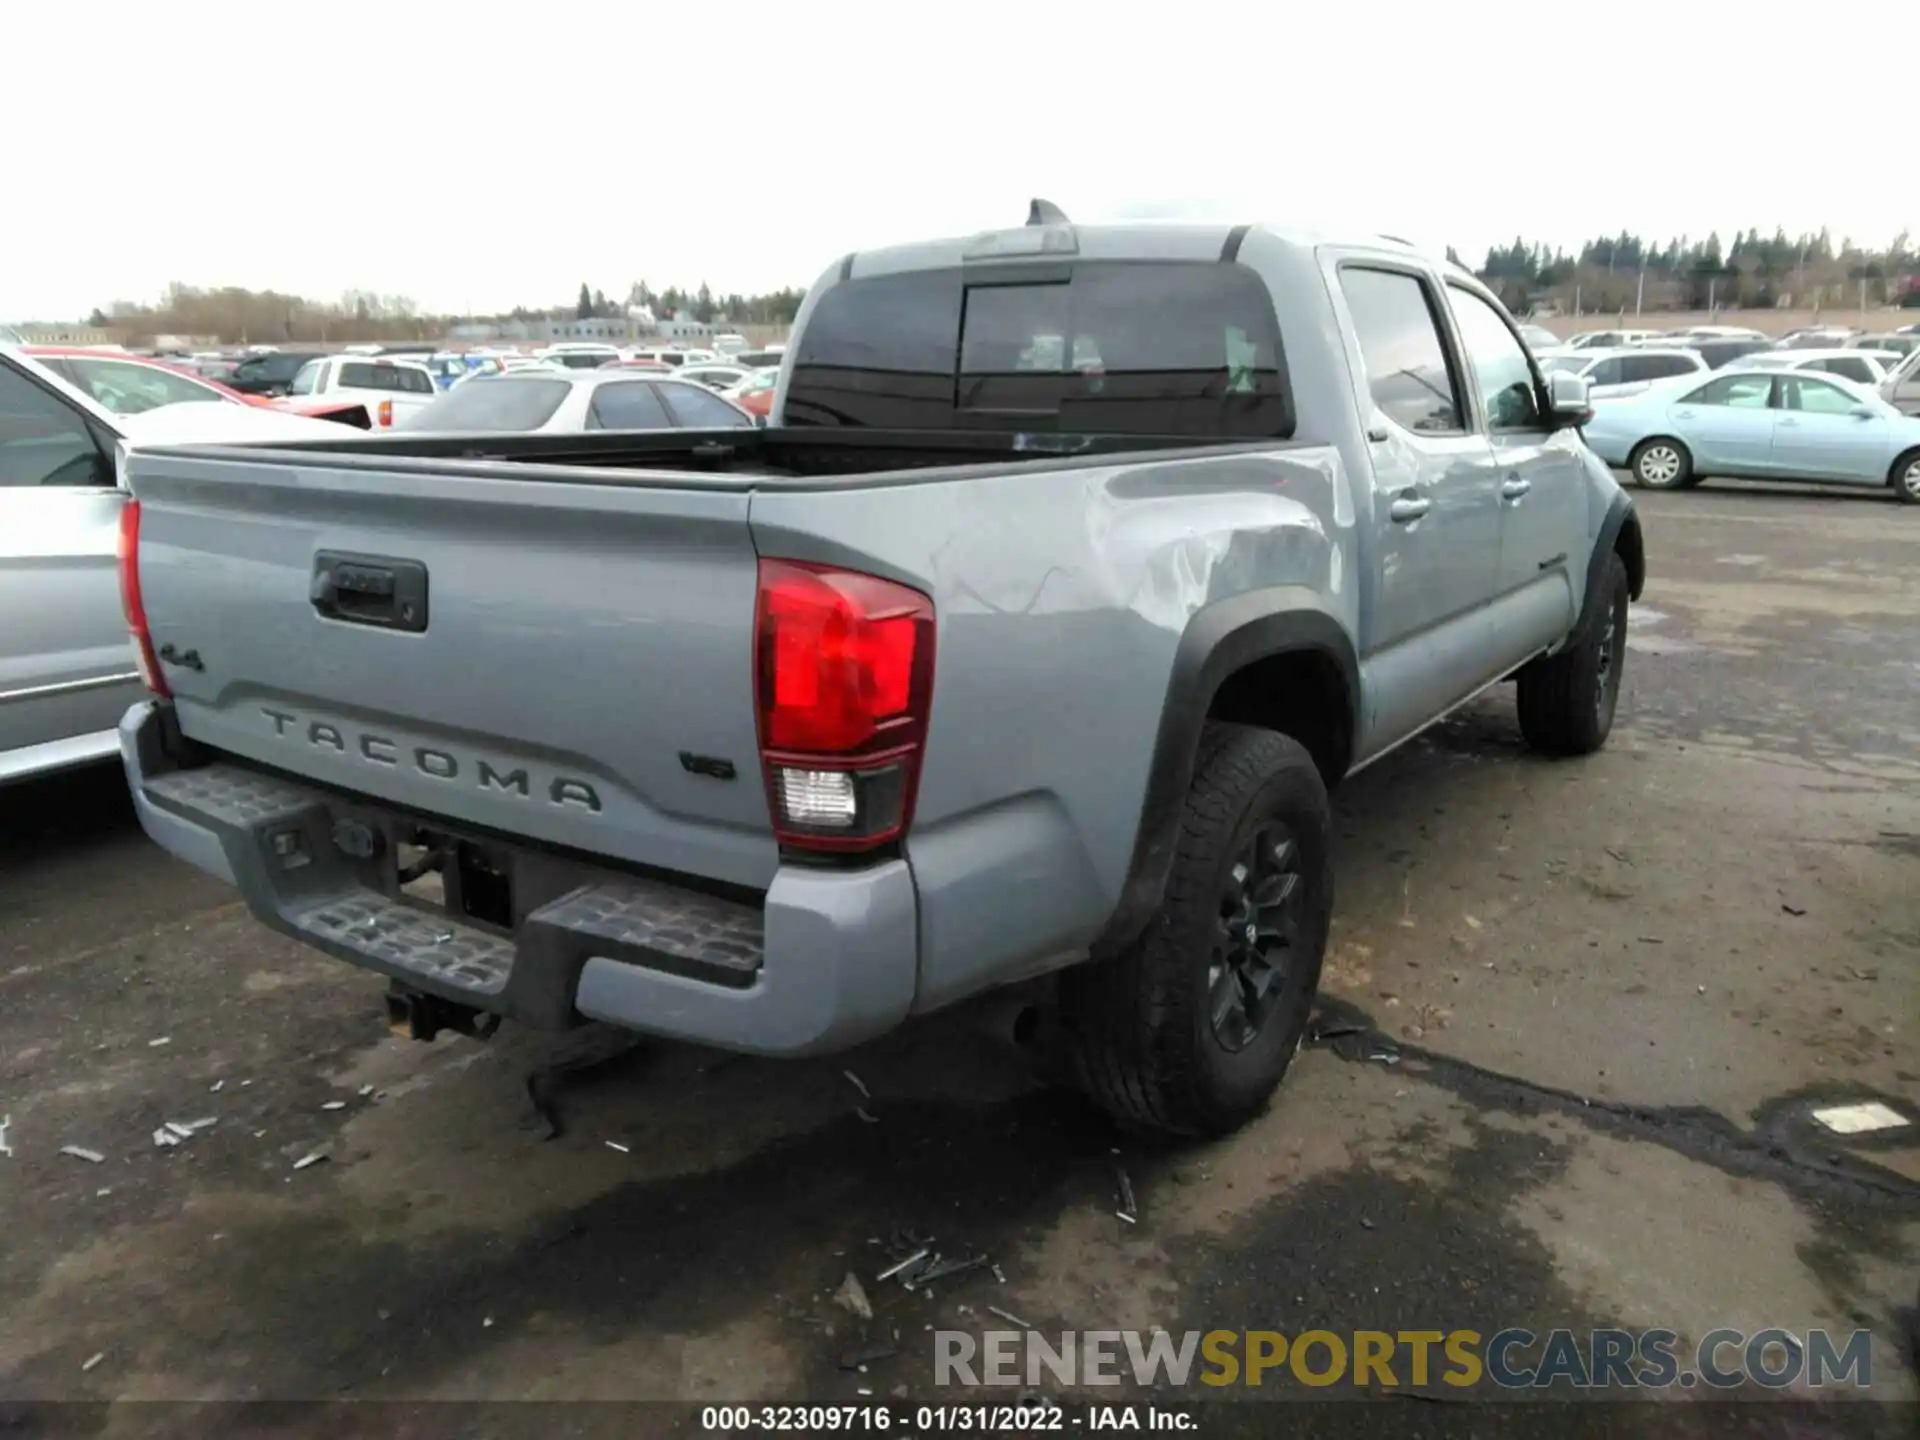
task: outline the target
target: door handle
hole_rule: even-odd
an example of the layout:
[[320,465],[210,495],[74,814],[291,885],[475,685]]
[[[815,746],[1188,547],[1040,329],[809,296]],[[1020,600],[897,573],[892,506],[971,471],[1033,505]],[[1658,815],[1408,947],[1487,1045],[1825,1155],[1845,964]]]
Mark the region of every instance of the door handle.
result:
[[1516,474],[1508,476],[1503,483],[1501,491],[1503,498],[1516,501],[1525,496],[1532,488],[1531,482]]
[[1682,419],[1689,419],[1693,418],[1693,411],[1689,409],[1682,409],[1674,412],[1676,417]]
[[1396,523],[1408,523],[1418,519],[1425,515],[1431,507],[1431,500],[1414,494],[1401,494],[1392,500],[1389,510],[1389,518]]
[[1778,420],[1777,424],[1782,427],[1797,427],[1800,422],[1795,419],[1783,417]]

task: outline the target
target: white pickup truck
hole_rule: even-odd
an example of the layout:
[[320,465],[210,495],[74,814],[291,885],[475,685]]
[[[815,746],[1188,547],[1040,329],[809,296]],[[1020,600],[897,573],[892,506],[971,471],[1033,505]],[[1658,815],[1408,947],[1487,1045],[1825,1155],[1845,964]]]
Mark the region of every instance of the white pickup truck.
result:
[[396,427],[433,402],[438,392],[430,369],[422,363],[382,357],[343,354],[310,360],[296,374],[288,392],[295,397],[321,397],[364,404],[376,429]]

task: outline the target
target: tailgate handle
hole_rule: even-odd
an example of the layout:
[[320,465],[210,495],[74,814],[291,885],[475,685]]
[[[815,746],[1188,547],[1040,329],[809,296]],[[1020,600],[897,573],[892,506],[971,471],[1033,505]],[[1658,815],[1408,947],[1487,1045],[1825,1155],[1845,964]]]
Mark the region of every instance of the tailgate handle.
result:
[[428,587],[426,567],[418,561],[322,551],[316,555],[310,595],[315,610],[324,617],[338,621],[416,633],[424,632],[428,622]]

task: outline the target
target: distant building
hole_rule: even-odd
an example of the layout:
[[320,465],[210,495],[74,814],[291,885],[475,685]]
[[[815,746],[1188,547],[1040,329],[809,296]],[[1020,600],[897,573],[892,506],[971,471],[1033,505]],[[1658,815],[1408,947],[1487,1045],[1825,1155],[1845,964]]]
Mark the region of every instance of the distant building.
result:
[[107,345],[117,343],[120,337],[112,330],[80,324],[21,322],[11,328],[18,338],[17,343],[33,345]]

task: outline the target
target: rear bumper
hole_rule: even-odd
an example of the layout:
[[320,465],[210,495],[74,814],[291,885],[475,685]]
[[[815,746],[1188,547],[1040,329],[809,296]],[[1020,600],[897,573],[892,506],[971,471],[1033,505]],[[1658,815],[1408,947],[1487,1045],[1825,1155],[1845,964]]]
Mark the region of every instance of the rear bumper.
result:
[[[239,887],[253,913],[268,926],[334,956],[456,1003],[551,1028],[588,1018],[639,1031],[736,1050],[773,1055],[820,1053],[850,1046],[897,1025],[913,1002],[918,955],[916,895],[908,866],[899,859],[853,872],[782,867],[762,900],[730,898],[449,829],[449,839],[482,845],[512,876],[511,922],[491,925],[400,897],[391,879],[394,837],[429,819],[225,759],[184,769],[166,706],[146,700],[129,709],[119,728],[120,747],[138,816],[147,834],[170,853]],[[362,842],[342,848],[342,825]],[[375,854],[354,854],[370,836]]]

